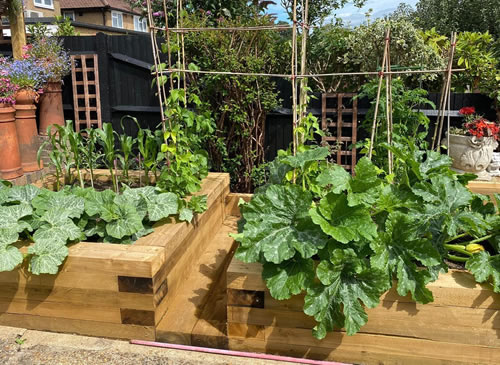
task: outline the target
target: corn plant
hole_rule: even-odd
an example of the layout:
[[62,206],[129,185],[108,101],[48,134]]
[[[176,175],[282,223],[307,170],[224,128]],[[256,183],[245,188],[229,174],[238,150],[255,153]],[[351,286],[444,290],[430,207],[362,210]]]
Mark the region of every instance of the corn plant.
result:
[[114,190],[118,192],[118,186],[116,174],[114,172],[114,167],[116,155],[115,148],[115,133],[113,130],[111,123],[103,123],[102,129],[97,129],[96,131],[98,138],[99,142],[103,148],[104,156],[104,162],[106,166],[109,170],[113,185]]
[[54,126],[49,126],[47,130],[49,139],[44,142],[40,147],[37,154],[37,160],[39,167],[41,164],[41,156],[45,149],[48,144],[52,147],[48,152],[48,156],[50,161],[48,165],[52,165],[55,171],[56,181],[56,189],[60,191],[60,180],[64,175],[64,166],[66,161],[65,158],[65,153],[60,150],[59,147],[60,143],[59,142],[60,137],[58,133],[52,133],[52,127]]
[[84,142],[82,146],[81,151],[84,157],[84,165],[89,169],[90,175],[90,182],[92,187],[94,187],[94,170],[97,164],[97,160],[101,157],[101,154],[97,152],[96,147],[97,141],[97,137],[96,130],[92,128],[89,128],[84,130],[85,135]]
[[64,139],[63,143],[68,146],[70,151],[72,155],[71,158],[76,170],[78,178],[80,185],[80,187],[84,188],[84,180],[81,173],[81,167],[83,161],[81,155],[81,151],[83,147],[83,140],[82,135],[74,130],[72,121],[67,121],[64,129],[64,133],[63,137]]
[[120,160],[122,168],[122,177],[125,181],[129,182],[129,173],[131,161],[130,160],[135,143],[135,139],[125,134],[124,124],[123,123],[124,119],[130,118],[137,123],[137,119],[129,115],[125,115],[127,116],[122,117],[120,121],[121,126],[122,130],[122,134],[119,136],[120,148],[121,155],[118,156],[119,161]]

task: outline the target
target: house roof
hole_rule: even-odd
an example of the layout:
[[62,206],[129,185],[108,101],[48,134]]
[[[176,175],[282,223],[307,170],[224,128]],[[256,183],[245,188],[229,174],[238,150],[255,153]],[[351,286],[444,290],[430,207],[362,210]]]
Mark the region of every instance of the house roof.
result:
[[131,6],[124,0],[60,0],[60,6],[62,10],[69,9],[79,9],[102,8],[106,8],[119,10],[131,13],[140,14],[137,10],[131,8]]

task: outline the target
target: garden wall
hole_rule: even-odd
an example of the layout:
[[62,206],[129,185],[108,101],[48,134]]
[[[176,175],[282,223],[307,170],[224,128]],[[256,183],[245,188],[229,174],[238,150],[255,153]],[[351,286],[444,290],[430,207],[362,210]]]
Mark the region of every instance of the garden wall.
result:
[[[229,193],[229,178],[227,174],[211,173],[203,182],[200,194],[207,194],[207,211],[195,217],[192,223],[176,223],[171,220],[156,223],[154,233],[140,239],[131,245],[83,242],[72,245],[69,249],[69,255],[57,275],[31,275],[25,266],[11,272],[0,272],[0,324],[26,328],[115,338],[155,340],[156,326],[168,310],[170,301],[175,296],[193,263],[203,252],[211,236],[221,227],[223,221],[225,196]],[[18,243],[25,246],[29,244]]]
[[367,310],[368,321],[359,334],[348,336],[342,331],[335,331],[320,341],[312,336],[311,330],[314,326],[314,319],[302,313],[303,296],[298,296],[286,301],[277,301],[271,297],[261,278],[262,267],[258,264],[246,264],[233,259],[227,271],[227,308],[229,349],[236,350],[273,353],[284,355],[367,364],[498,364],[500,357],[500,294],[494,294],[488,285],[478,285],[469,273],[452,270],[428,286],[434,294],[434,302],[426,305],[415,304],[409,297],[399,297],[394,289],[385,294],[377,308]]

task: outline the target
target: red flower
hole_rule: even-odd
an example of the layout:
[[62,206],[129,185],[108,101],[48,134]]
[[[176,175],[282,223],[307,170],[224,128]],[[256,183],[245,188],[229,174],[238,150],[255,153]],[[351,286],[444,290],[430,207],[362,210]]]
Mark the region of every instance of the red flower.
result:
[[499,141],[500,137],[500,127],[495,123],[487,120],[483,118],[479,118],[471,122],[464,125],[470,135],[474,136],[478,138],[488,137],[492,137]]
[[475,111],[475,107],[464,107],[459,110],[459,114],[464,115],[470,115],[475,114],[476,110]]

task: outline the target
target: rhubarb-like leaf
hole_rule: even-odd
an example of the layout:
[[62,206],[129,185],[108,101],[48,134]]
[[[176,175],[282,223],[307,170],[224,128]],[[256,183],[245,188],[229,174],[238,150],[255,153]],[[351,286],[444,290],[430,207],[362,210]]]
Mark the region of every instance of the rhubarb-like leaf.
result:
[[4,229],[11,232],[15,233],[19,233],[26,229],[28,230],[32,229],[28,222],[21,219],[21,218],[26,217],[32,214],[32,209],[30,205],[24,204],[19,205],[7,206],[0,206],[0,229]]
[[32,200],[42,191],[34,185],[23,185],[21,186],[14,186],[9,189],[7,201],[10,202],[16,202],[22,204],[31,204]]
[[150,221],[159,221],[170,216],[170,215],[177,214],[178,210],[178,198],[176,194],[172,193],[164,193],[157,195],[155,195],[153,199],[146,199],[147,207]]
[[131,201],[125,196],[121,195],[115,197],[112,204],[106,204],[102,209],[102,213],[101,218],[107,222],[106,229],[107,234],[117,239],[120,239],[126,236],[130,236],[144,229],[142,222],[144,217],[139,214]]
[[16,247],[8,245],[4,245],[0,241],[0,272],[6,271],[10,271],[14,270],[17,266],[23,262],[23,256],[19,250]]
[[34,275],[47,274],[57,274],[59,267],[68,255],[68,248],[64,245],[58,244],[49,240],[42,240],[36,243],[28,249],[28,253],[33,255],[30,262],[30,270]]
[[52,192],[44,191],[33,199],[32,205],[36,210],[37,214],[42,215],[46,212],[53,209],[57,209],[62,216],[73,218],[79,218],[83,213],[85,206],[85,200],[79,196],[73,195],[66,191]]
[[366,267],[353,273],[349,262],[342,265],[335,265],[327,261],[321,261],[317,268],[317,275],[320,283],[308,288],[303,311],[309,316],[313,316],[318,323],[313,330],[313,335],[319,339],[325,338],[327,332],[331,331],[335,328],[345,328],[348,335],[354,335],[367,322],[368,318],[363,305],[371,309],[378,305],[380,296],[386,289],[386,282],[384,276],[380,271]]
[[466,263],[466,267],[474,276],[477,282],[482,283],[490,280],[493,287],[494,293],[500,293],[500,255],[491,256],[487,251],[480,251],[472,256]]
[[237,252],[237,257],[246,262],[255,262],[261,259],[278,264],[295,256],[296,252],[300,253],[303,258],[310,258],[321,248],[325,246],[327,238],[317,226],[313,224],[307,212],[312,203],[312,196],[310,192],[304,191],[296,185],[287,186],[271,185],[264,193],[255,195],[251,202],[245,205],[243,216],[246,221],[244,228],[244,236],[237,237],[241,244]]
[[352,207],[348,205],[346,194],[340,194],[328,193],[325,197],[321,199],[320,203],[309,210],[309,213],[314,223],[320,226],[323,231],[338,241],[343,243],[347,243],[351,241],[359,241],[362,239],[372,239],[377,236],[377,225],[373,222],[369,209],[361,205]]
[[297,153],[295,156],[287,156],[282,160],[291,166],[291,167],[296,168],[304,169],[305,165],[310,162],[314,162],[324,160],[330,153],[327,147],[319,147],[315,148],[309,149],[305,151]]
[[331,190],[330,191],[337,194],[345,191],[350,190],[350,186],[352,179],[351,175],[342,167],[338,165],[330,165],[327,169],[323,170],[316,180],[319,186],[323,187],[330,186]]
[[186,207],[184,207],[180,209],[179,214],[179,220],[182,221],[191,222],[193,218],[193,211],[190,209]]
[[299,294],[306,289],[313,283],[314,277],[314,263],[312,259],[303,259],[300,257],[296,257],[280,264],[265,263],[263,267],[263,271],[262,275],[264,279],[272,297],[278,300],[283,300],[288,299],[293,295]]
[[397,289],[400,296],[406,296],[409,291],[416,302],[425,304],[433,300],[432,293],[426,288],[426,284],[431,281],[431,275],[425,270],[419,269],[415,262],[419,262],[428,267],[436,266],[441,263],[441,256],[430,241],[417,235],[412,219],[407,215],[399,212],[395,212],[388,215],[385,227],[385,232],[379,232],[378,238],[372,241],[370,245],[375,254],[371,258],[371,262],[373,267],[386,271],[386,278],[390,286],[392,283],[393,274],[398,278],[398,285]]
[[59,209],[55,208],[52,208],[44,213],[41,218],[42,224],[33,235],[35,242],[40,242],[45,241],[53,243],[55,245],[65,245],[70,240],[75,240],[83,238],[81,230],[67,215],[61,213]]

